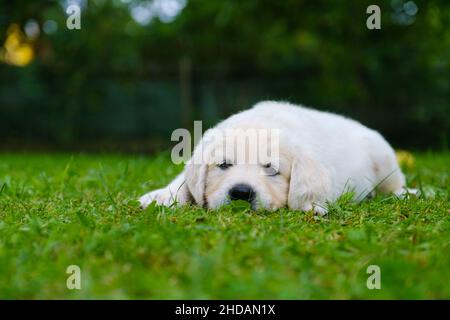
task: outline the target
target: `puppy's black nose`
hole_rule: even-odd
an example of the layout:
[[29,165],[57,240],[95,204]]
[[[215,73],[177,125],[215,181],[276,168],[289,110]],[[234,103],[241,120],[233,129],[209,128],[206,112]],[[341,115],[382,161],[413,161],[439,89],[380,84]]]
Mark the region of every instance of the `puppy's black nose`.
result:
[[242,200],[250,202],[254,199],[255,195],[255,193],[253,189],[248,185],[244,184],[239,184],[234,186],[230,189],[229,194],[231,200]]

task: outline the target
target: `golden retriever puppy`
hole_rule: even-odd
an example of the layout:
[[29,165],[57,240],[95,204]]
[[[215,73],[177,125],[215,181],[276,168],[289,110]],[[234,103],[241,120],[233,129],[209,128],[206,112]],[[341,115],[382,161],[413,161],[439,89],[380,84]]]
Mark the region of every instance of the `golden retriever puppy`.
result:
[[394,151],[381,135],[357,122],[339,115],[315,110],[283,102],[265,101],[257,104],[252,108],[233,115],[206,132],[194,150],[192,158],[187,162],[184,171],[167,186],[149,193],[140,198],[141,207],[145,208],[153,201],[161,205],[184,204],[190,203],[207,208],[216,208],[235,200],[248,201],[255,210],[261,208],[272,210],[284,207],[304,211],[314,210],[317,214],[325,214],[327,210],[327,203],[334,201],[345,192],[352,192],[356,201],[360,201],[376,190],[387,193],[394,193],[400,196],[417,191],[405,188],[405,178],[397,163]]

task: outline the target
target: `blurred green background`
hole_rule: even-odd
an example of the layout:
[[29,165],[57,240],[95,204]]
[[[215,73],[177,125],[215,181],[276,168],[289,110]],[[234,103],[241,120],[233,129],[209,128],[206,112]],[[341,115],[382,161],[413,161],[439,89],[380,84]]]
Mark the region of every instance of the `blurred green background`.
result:
[[[156,151],[170,146],[170,133],[177,127],[193,128],[193,120],[204,120],[204,129],[231,114],[263,99],[278,99],[307,105],[348,115],[381,132],[397,148],[426,149],[447,149],[450,129],[450,0],[330,1],[286,0],[282,1],[256,0],[235,1],[221,0],[98,0],[56,1],[0,0],[0,149],[72,149],[140,151]],[[372,3],[381,7],[381,30],[368,30],[366,26],[366,9]],[[72,3],[81,7],[81,30],[69,30],[66,26],[66,9]]]

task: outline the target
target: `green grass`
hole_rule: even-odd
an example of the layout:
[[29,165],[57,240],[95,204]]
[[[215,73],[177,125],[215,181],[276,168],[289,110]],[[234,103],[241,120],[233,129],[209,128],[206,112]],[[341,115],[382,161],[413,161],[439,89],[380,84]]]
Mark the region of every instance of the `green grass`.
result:
[[[152,206],[144,211],[139,210],[135,199],[145,192],[168,183],[181,168],[172,166],[166,156],[154,158],[125,156],[0,154],[0,298],[102,298],[199,299],[204,298],[347,299],[397,298],[416,299],[450,298],[450,210],[450,153],[416,154],[416,166],[407,172],[409,184],[423,189],[425,196],[402,201],[389,195],[359,204],[350,203],[343,198],[331,208],[329,215],[325,217],[283,209],[276,212],[251,212],[239,205],[212,211],[189,207],[174,209]],[[66,267],[77,264],[81,269],[82,290],[68,290],[66,286]],[[381,267],[381,290],[368,290],[366,286],[366,267],[373,264]]]

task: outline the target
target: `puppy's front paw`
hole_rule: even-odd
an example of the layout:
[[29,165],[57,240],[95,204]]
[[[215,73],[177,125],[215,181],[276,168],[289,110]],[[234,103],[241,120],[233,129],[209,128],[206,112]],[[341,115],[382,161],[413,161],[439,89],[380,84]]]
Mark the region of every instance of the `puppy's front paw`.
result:
[[175,195],[167,188],[163,188],[148,193],[142,196],[139,200],[140,204],[141,204],[141,208],[145,209],[146,207],[154,201],[159,205],[169,206],[173,204],[175,201]]
[[313,210],[313,211],[316,215],[323,216],[327,214],[328,212],[327,206],[314,203],[306,203],[301,206],[301,210],[304,211],[308,211]]
[[394,192],[396,196],[397,196],[402,199],[407,198],[408,198],[411,196],[416,196],[416,197],[420,196],[420,190],[416,189],[408,188],[405,187],[400,190],[396,192]]

